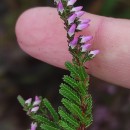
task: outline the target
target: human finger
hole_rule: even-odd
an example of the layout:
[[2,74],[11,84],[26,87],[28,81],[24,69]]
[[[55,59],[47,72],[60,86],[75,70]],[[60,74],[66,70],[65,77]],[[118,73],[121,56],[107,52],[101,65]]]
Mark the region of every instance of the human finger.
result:
[[[130,30],[130,21],[126,20],[110,18],[103,17],[86,13],[83,18],[91,18],[91,26],[83,31],[82,30],[82,34],[87,35],[93,35],[94,37],[92,43],[93,49],[100,49],[100,54],[93,60],[87,64],[89,69],[88,70],[90,74],[96,77],[111,83],[130,88],[130,79],[129,81],[130,73],[130,36],[129,38]],[[19,18],[16,25],[16,33],[19,44],[24,51],[34,57],[38,59],[59,67],[64,68],[64,62],[67,60],[71,60],[71,56],[68,51],[67,41],[63,23],[59,17],[56,9],[52,8],[38,7],[40,8],[34,8],[27,11],[22,14]]]

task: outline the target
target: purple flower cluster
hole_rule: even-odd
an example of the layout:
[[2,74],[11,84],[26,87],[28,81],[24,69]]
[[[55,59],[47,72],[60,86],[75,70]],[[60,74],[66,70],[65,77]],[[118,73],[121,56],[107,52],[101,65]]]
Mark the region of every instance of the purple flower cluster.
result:
[[[27,106],[29,110],[27,112],[28,114],[32,113],[36,113],[39,109],[39,106],[41,102],[41,99],[37,96],[35,96],[35,100],[36,101],[32,102],[32,98],[27,99],[25,102],[25,106]],[[31,124],[31,129],[29,130],[36,130],[37,126],[37,123],[36,122]]]
[[31,106],[31,109],[27,112],[30,113],[30,112],[33,113],[31,112],[35,113],[39,110],[39,106],[41,102],[40,98],[37,96],[35,96],[35,100],[32,104],[32,98],[30,98],[25,101],[25,105],[29,106],[27,107]]
[[[69,45],[71,49],[75,49],[75,48],[80,46],[80,51],[84,53],[88,52],[88,55],[92,56],[90,57],[92,58],[96,56],[99,52],[99,50],[89,51],[89,49],[91,46],[92,45],[88,42],[94,38],[91,36],[83,36],[75,37],[75,32],[81,31],[89,26],[90,19],[81,20],[80,17],[86,12],[82,11],[83,6],[82,8],[82,6],[74,7],[73,6],[77,0],[66,0],[68,1],[62,0],[55,0],[55,1],[57,5],[57,9],[60,15],[61,16],[66,17],[66,12],[68,13],[68,14],[67,18],[66,18],[67,22],[65,22],[67,27],[67,33],[69,41]],[[69,13],[66,11],[68,11],[69,8]]]

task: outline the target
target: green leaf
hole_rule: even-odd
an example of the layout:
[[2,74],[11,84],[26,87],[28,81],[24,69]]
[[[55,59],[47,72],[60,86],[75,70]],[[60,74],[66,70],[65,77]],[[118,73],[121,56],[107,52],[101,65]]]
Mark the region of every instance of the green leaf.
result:
[[59,110],[59,113],[61,117],[75,127],[75,129],[79,127],[79,124],[77,120],[75,119],[73,119],[75,118],[63,110]]
[[78,87],[80,95],[84,96],[83,97],[87,95],[87,88],[84,84],[84,81],[80,81],[79,83],[79,87]]
[[17,98],[22,107],[24,107],[25,103],[25,101],[22,97],[22,96],[19,95]]
[[68,99],[73,101],[80,105],[81,103],[80,99],[75,91],[71,89],[71,88],[64,84],[62,84],[60,85],[61,89],[60,88],[59,92],[62,96],[67,98]]
[[65,65],[67,69],[71,72],[71,76],[73,77],[77,77],[79,75],[77,71],[77,69],[73,64],[69,62],[65,62]]
[[59,118],[57,113],[54,108],[53,108],[51,104],[47,99],[43,99],[43,102],[46,108],[48,109],[52,116],[55,122],[58,122]]
[[88,115],[92,113],[92,96],[90,95],[88,96],[87,97],[85,103],[87,106],[86,115]]
[[86,80],[86,79],[88,76],[86,72],[85,67],[81,66],[79,67],[78,67],[80,78],[82,81]]
[[82,111],[79,106],[78,106],[70,101],[66,99],[62,99],[62,101],[61,101],[66,108],[75,116],[79,118],[83,123],[84,119],[84,118],[82,114]]
[[86,118],[85,118],[84,122],[86,126],[87,127],[88,127],[92,124],[93,120],[93,118],[92,114],[90,115]]
[[68,84],[72,87],[74,88],[79,86],[78,85],[78,84],[76,80],[67,75],[66,74],[63,78],[63,81]]
[[35,115],[31,116],[32,118],[33,119],[37,122],[40,123],[52,126],[53,127],[59,128],[58,127],[56,124],[57,123],[55,123],[52,121],[51,121],[47,118],[40,115]]
[[69,124],[61,120],[59,123],[59,125],[63,128],[65,129],[63,130],[76,130],[70,126],[69,125]]
[[72,113],[76,113],[77,117],[81,120],[82,123],[84,121],[84,117],[83,117],[81,108],[75,104],[72,104],[72,107],[74,112]]
[[72,115],[76,115],[76,113],[73,113],[72,106],[71,107],[72,102],[68,100],[63,98],[61,101],[62,103],[66,108],[67,109],[72,113],[74,114]]
[[52,126],[44,124],[40,124],[42,125],[40,127],[45,130],[61,130],[58,128],[52,127]]

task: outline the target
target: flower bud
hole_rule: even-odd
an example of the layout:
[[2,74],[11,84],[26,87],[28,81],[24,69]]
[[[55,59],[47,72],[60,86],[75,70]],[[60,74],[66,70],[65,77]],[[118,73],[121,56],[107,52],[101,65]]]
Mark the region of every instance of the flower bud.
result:
[[69,12],[74,12],[81,11],[83,7],[84,6],[80,6],[72,8],[73,9]]
[[70,28],[68,32],[68,35],[71,37],[74,35],[76,27],[76,24],[73,24]]
[[83,11],[79,11],[74,13],[77,15],[78,19],[79,18],[86,13]]
[[33,104],[33,106],[36,106],[40,104],[41,102],[40,98],[37,96],[35,96],[35,100]]
[[79,24],[76,29],[78,30],[82,30],[89,26],[89,24]]
[[71,15],[68,19],[67,18],[68,22],[69,25],[73,23],[76,18],[76,16],[78,15],[75,14]]
[[85,44],[81,46],[81,50],[82,48],[81,52],[85,52],[88,51],[88,50],[91,45],[92,44]]
[[26,100],[25,103],[26,104],[29,106],[31,105],[32,99],[33,98],[30,98]]
[[75,4],[74,3],[78,0],[68,0],[67,5],[67,6],[71,6]]
[[62,14],[64,10],[64,9],[63,5],[61,1],[59,1],[57,9],[58,9],[58,13],[59,12]]
[[37,125],[36,121],[35,123],[32,123],[31,126],[31,130],[36,130],[37,126]]
[[77,44],[78,40],[77,36],[76,38],[73,39],[69,44],[69,45],[73,50]]
[[95,51],[90,51],[89,55],[92,55],[91,59],[92,58],[93,58],[98,54],[99,54],[100,51],[98,50],[93,50]]
[[39,106],[33,108],[32,107],[31,112],[35,113],[39,110]]
[[81,36],[80,39],[81,39],[80,43],[85,43],[89,41],[94,37],[92,36]]

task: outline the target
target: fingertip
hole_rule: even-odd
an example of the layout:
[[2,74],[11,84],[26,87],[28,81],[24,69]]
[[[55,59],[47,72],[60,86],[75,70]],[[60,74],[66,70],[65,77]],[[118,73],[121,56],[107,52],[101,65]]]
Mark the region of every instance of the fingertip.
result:
[[25,52],[34,57],[38,59],[53,65],[64,68],[63,67],[64,65],[64,61],[67,60],[71,59],[71,57],[68,51],[66,35],[66,31],[65,33],[63,22],[60,19],[56,10],[57,9],[46,7],[47,8],[39,7],[37,8],[33,8],[26,11],[18,18],[16,25],[16,34],[18,42],[20,46]]
[[[100,49],[101,54],[97,55],[94,60],[92,60],[89,66],[89,72],[93,75],[97,77],[106,81],[124,86],[128,86],[129,88],[130,81],[128,77],[130,76],[129,74],[130,70],[129,68],[130,64],[129,60],[130,48],[130,44],[123,44],[124,40],[130,43],[130,39],[128,35],[130,34],[129,30],[130,26],[129,21],[117,19],[105,18],[103,17],[87,13],[81,18],[86,19],[91,19],[91,26],[80,33],[83,35],[90,35],[94,36],[94,40],[92,41],[93,47],[92,49]],[[38,59],[58,67],[64,68],[64,62],[73,59],[69,53],[67,44],[66,31],[64,30],[64,26],[63,22],[58,15],[57,11],[53,8],[43,7],[36,8],[30,9],[24,12],[19,18],[16,24],[16,35],[20,46],[25,52],[34,57]]]

